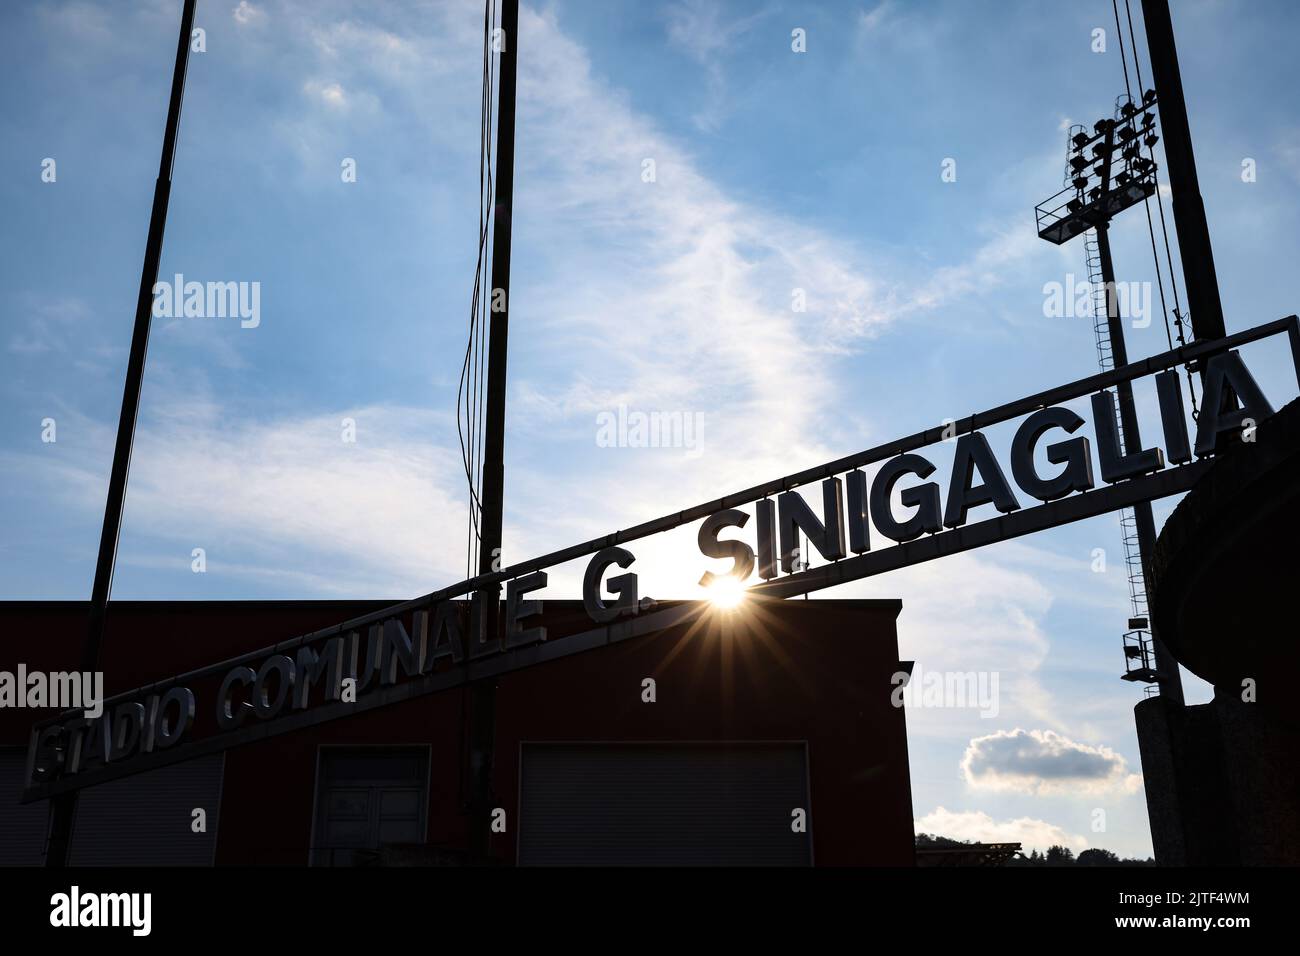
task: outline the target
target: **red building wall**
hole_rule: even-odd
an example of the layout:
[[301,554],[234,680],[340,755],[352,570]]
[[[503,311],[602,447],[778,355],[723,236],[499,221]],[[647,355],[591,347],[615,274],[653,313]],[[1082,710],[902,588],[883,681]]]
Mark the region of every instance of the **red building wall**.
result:
[[[503,675],[498,679],[494,805],[506,809],[507,833],[492,835],[492,854],[508,864],[515,859],[520,743],[526,741],[806,741],[809,755],[810,822],[816,864],[822,865],[913,865],[913,834],[904,709],[890,706],[891,676],[898,668],[895,622],[902,605],[896,601],[748,601],[731,613],[700,604],[692,621],[640,637]],[[465,690],[453,689],[227,750],[217,843],[218,864],[305,864],[311,843],[318,750],[322,746],[420,745],[430,748],[427,844],[458,850],[467,845],[463,798]],[[123,602],[112,605],[104,668],[107,695],[253,650],[384,607],[389,602]],[[86,604],[58,602],[0,602],[0,667],[10,669],[21,659],[33,670],[75,670],[85,624]],[[591,626],[579,602],[547,601],[542,619],[553,641]],[[29,725],[49,712],[0,710],[0,743],[26,745]],[[643,679],[656,681],[656,702],[642,701]]]

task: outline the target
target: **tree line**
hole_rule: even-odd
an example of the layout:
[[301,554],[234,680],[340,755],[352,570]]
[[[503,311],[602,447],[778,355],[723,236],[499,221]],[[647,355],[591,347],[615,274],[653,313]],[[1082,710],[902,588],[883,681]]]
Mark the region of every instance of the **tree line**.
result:
[[[1155,866],[1154,859],[1122,858],[1112,851],[1101,848],[1089,848],[1082,851],[1076,856],[1070,848],[1060,845],[1051,845],[1044,853],[1034,849],[1027,855],[1020,853],[1007,862],[1007,866]],[[919,849],[959,848],[976,845],[974,841],[963,841],[932,834],[917,833],[915,846]]]

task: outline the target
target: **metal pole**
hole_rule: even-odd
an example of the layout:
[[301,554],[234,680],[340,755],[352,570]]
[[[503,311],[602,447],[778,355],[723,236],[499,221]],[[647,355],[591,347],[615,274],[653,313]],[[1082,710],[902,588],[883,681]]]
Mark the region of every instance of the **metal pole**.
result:
[[[149,337],[154,285],[157,279],[163,241],[196,0],[185,0],[181,22],[164,138],[137,301],[137,307],[92,594],[88,631],[80,669],[93,672],[99,669],[108,601],[110,594]],[[59,867],[67,865],[76,807],[76,792],[52,798],[46,866]]]
[[[504,441],[510,278],[519,7],[518,0],[503,0],[501,7],[501,41],[498,82],[495,188],[494,198],[486,412],[485,417],[480,557],[479,574],[499,569],[503,519]],[[492,792],[496,680],[486,678],[471,685],[469,747],[471,792],[469,812],[471,859],[482,863],[488,856],[493,797]],[[500,584],[487,588],[479,596],[483,603],[484,638],[493,645],[498,637]]]
[[[1108,223],[1101,223],[1096,227],[1099,255],[1106,295],[1107,322],[1114,366],[1118,368],[1128,365],[1123,318],[1119,315],[1113,263],[1108,235]],[[1152,638],[1161,695],[1180,705],[1185,702],[1178,662],[1163,644],[1152,623],[1148,621]],[[1116,385],[1125,454],[1132,454],[1141,450],[1142,444],[1131,381],[1122,381]],[[1154,551],[1156,535],[1151,502],[1139,502],[1133,506],[1143,573],[1144,588],[1150,574],[1150,557]],[[1105,180],[1109,178],[1108,165]]]
[[1142,8],[1165,148],[1165,155],[1172,195],[1172,205],[1189,304],[1189,316],[1194,339],[1217,339],[1226,335],[1222,307],[1203,200],[1200,193],[1168,0],[1142,0]]

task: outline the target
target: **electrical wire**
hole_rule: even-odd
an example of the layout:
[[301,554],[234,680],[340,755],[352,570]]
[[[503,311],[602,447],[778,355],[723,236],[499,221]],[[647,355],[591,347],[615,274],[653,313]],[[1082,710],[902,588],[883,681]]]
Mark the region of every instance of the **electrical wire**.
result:
[[493,193],[492,157],[492,132],[495,103],[491,48],[491,35],[496,19],[496,0],[485,0],[480,111],[479,215],[478,242],[467,342],[457,388],[457,432],[468,490],[468,516],[466,562],[466,577],[472,576],[478,559],[478,549],[481,542],[481,468],[483,444],[485,337],[490,299],[490,292],[483,281],[487,263],[487,244],[491,226],[491,208]]
[[[1129,75],[1122,28],[1120,23],[1117,5],[1117,0],[1112,0],[1112,4],[1116,25],[1126,90],[1130,103],[1132,100],[1131,87],[1129,83]],[[1136,62],[1136,46],[1134,46],[1135,64]]]
[[[1170,276],[1171,289],[1174,300],[1174,314],[1177,331],[1177,341],[1180,346],[1185,345],[1186,341],[1183,328],[1183,314],[1177,286],[1163,205],[1163,199],[1157,187],[1156,195],[1166,259]],[[1130,0],[1125,0],[1129,31],[1135,53],[1135,64],[1139,85],[1142,85],[1140,66],[1136,54],[1136,41],[1134,37]],[[1184,366],[1191,395],[1193,421],[1197,419],[1199,414],[1195,390],[1194,378],[1190,366]],[[1148,146],[1149,157],[1154,164],[1154,147]]]
[[[1183,327],[1183,315],[1165,217],[1158,173],[1153,146],[1147,145],[1148,157],[1155,171],[1153,176],[1164,249],[1174,307],[1173,313],[1176,327],[1176,337],[1170,328],[1168,308],[1164,293],[1160,261],[1148,199],[1144,201],[1150,239],[1168,344],[1172,350],[1176,338],[1179,347],[1187,344]],[[1137,82],[1140,91],[1144,89],[1137,43],[1133,25],[1130,0],[1125,0],[1126,17]],[[1119,18],[1117,0],[1112,1],[1119,41],[1127,95],[1130,103],[1133,102],[1124,48],[1123,31]],[[1199,417],[1194,379],[1190,365],[1184,365],[1191,401],[1193,421]]]
[[[1173,338],[1169,322],[1169,313],[1164,291],[1162,274],[1148,198],[1144,203],[1157,281],[1157,287],[1161,303],[1161,310],[1165,328],[1168,348],[1173,349]],[[1132,104],[1133,100],[1124,51],[1123,29],[1120,23],[1117,4],[1112,0],[1113,8],[1120,46],[1128,103]],[[1126,15],[1129,21],[1130,42],[1133,52],[1134,64],[1139,92],[1143,90],[1137,44],[1132,30],[1131,13],[1126,0]],[[1157,195],[1159,191],[1158,174],[1153,173]],[[1171,273],[1171,287],[1174,281]]]

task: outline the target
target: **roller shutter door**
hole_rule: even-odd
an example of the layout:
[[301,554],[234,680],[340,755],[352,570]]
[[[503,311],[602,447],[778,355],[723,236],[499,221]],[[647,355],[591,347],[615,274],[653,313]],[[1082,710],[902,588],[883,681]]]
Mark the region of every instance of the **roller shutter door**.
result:
[[[742,743],[588,744],[524,743],[521,747],[518,861],[520,865],[750,865],[803,866],[812,862],[806,745],[801,743],[749,744]],[[792,811],[799,807],[807,813],[806,833],[792,832]]]
[[[200,757],[83,789],[78,804],[69,862],[74,866],[210,866],[214,861],[224,759],[223,753]],[[192,811],[198,807],[206,810],[206,833],[192,831]]]
[[38,866],[44,864],[44,847],[48,821],[49,801],[39,801],[24,805],[19,804],[25,770],[25,752],[21,750],[2,750],[0,754],[0,866]]

